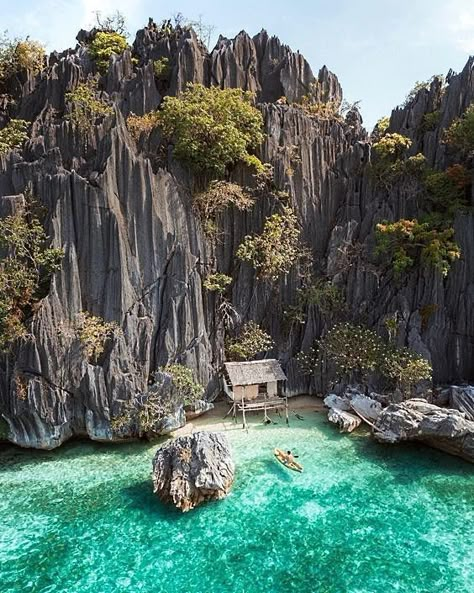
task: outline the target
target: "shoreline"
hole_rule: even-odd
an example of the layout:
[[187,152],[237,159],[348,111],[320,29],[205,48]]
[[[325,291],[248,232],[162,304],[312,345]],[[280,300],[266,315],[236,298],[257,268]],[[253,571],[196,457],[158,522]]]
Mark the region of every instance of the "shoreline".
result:
[[[225,417],[230,409],[230,403],[225,400],[215,402],[213,409],[198,417],[191,420],[182,427],[165,436],[173,438],[190,434],[202,430],[227,432],[237,430],[243,430],[242,425],[242,417],[240,413],[237,417],[237,422],[234,422],[231,415]],[[299,395],[288,398],[288,406],[290,417],[292,413],[305,410],[317,413],[327,413],[327,409],[323,402],[323,400],[315,396],[305,395]],[[263,423],[263,410],[252,412],[245,412],[250,425],[259,420]]]

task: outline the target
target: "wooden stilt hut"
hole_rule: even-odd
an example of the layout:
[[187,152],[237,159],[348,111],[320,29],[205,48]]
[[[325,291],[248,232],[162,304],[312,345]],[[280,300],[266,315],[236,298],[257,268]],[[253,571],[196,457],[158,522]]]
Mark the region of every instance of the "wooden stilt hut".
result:
[[242,412],[243,429],[247,427],[246,418],[246,412],[264,410],[264,421],[268,420],[268,411],[285,408],[286,420],[288,424],[288,400],[285,387],[287,379],[278,361],[273,359],[248,362],[228,362],[224,364],[225,369],[223,379],[224,391],[232,402],[231,411],[236,422],[237,420],[237,412]]

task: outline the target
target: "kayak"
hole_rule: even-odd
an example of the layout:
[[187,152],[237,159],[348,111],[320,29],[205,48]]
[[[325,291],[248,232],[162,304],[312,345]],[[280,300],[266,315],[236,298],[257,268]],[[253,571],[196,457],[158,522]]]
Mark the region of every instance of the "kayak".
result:
[[276,459],[286,467],[294,471],[301,472],[303,471],[303,466],[298,463],[295,461],[289,463],[285,458],[285,454],[282,450],[275,448],[274,453]]

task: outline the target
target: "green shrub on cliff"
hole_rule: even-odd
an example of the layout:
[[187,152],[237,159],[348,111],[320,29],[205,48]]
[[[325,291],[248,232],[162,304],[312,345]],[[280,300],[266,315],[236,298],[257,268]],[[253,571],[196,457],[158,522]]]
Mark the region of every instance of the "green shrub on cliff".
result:
[[399,388],[403,391],[410,391],[411,388],[418,383],[425,380],[431,380],[432,374],[432,367],[429,361],[407,348],[400,348],[390,347],[383,352],[380,364],[378,369],[382,376],[393,382]]
[[380,136],[376,136],[377,140],[373,145],[372,149],[373,153],[373,159],[371,163],[371,173],[377,184],[388,186],[392,184],[405,175],[411,177],[422,177],[426,168],[426,159],[421,153],[407,158],[407,153],[412,144],[410,139],[398,133],[391,133]]
[[183,401],[184,405],[188,405],[193,403],[204,395],[204,389],[202,385],[195,380],[192,370],[182,364],[176,363],[163,366],[160,370],[171,375],[174,385]]
[[113,109],[106,101],[101,98],[97,98],[98,92],[98,84],[96,79],[90,79],[85,82],[78,84],[75,89],[65,94],[65,100],[72,103],[72,111],[66,117],[77,126],[80,131],[84,133],[91,130],[97,119],[105,117],[113,113]]
[[[168,415],[174,413],[174,398],[163,398],[160,390],[155,391],[152,383],[146,396],[133,399],[125,404],[121,414],[115,416],[111,422],[112,430],[116,433],[128,436],[134,436],[137,432],[139,437],[146,436],[152,437],[159,432],[161,421]],[[160,368],[159,371],[171,375],[178,398],[177,404],[190,405],[203,396],[204,392],[203,386],[195,380],[193,372],[182,364],[172,363]]]
[[283,274],[287,274],[298,259],[300,252],[300,230],[296,215],[290,207],[284,206],[282,213],[275,213],[266,219],[262,233],[251,236],[246,236],[238,248],[236,254],[238,258],[251,264],[255,269],[259,278],[273,281]]
[[415,219],[411,220],[402,219],[395,222],[383,222],[376,225],[377,254],[388,257],[394,272],[397,277],[410,270],[418,263],[432,266],[441,272],[445,277],[448,273],[451,263],[460,257],[460,248],[453,240],[454,228],[436,228],[427,222],[421,223]]
[[372,132],[371,137],[372,142],[378,142],[386,134],[390,124],[390,117],[384,116],[377,121]]
[[23,144],[28,138],[27,129],[29,124],[25,120],[17,119],[11,119],[8,123],[0,132],[0,155],[8,153],[11,150],[21,148]]
[[440,220],[448,221],[452,221],[456,213],[469,205],[470,189],[472,181],[470,172],[462,165],[457,164],[450,167],[445,171],[429,171],[425,178],[425,183],[427,203],[431,210],[440,215]]
[[255,198],[249,190],[235,183],[221,180],[211,182],[206,190],[198,193],[194,196],[193,203],[201,218],[204,231],[210,238],[214,238],[218,231],[216,216],[230,207],[234,207],[238,210],[243,211],[251,209],[255,202]]
[[25,336],[27,332],[24,321],[31,313],[33,307],[45,294],[45,289],[52,273],[58,269],[63,255],[62,250],[48,247],[49,240],[37,215],[34,211],[33,205],[30,201],[22,211],[10,216],[0,219],[0,247],[4,253],[0,260],[0,349],[5,350],[16,340]]
[[158,123],[164,135],[173,145],[174,156],[190,167],[194,172],[219,178],[223,176],[228,169],[239,162],[247,163],[251,166],[262,163],[249,151],[255,150],[263,141],[263,119],[261,113],[253,105],[253,94],[239,89],[228,89],[222,90],[216,87],[207,88],[199,84],[189,84],[186,90],[177,97],[165,96],[162,107],[158,113]]
[[133,139],[138,142],[142,133],[149,134],[157,125],[158,116],[157,112],[153,111],[145,114],[141,116],[136,115],[132,113],[128,116],[126,121],[128,129]]
[[208,275],[204,280],[203,285],[204,289],[210,292],[216,292],[221,295],[225,292],[227,288],[232,282],[232,278],[226,274],[218,273]]
[[259,353],[269,350],[273,345],[273,341],[270,335],[259,327],[253,320],[244,325],[239,335],[236,338],[227,340],[226,346],[227,358],[234,361],[247,361],[252,359]]
[[468,153],[474,150],[474,104],[471,104],[460,118],[456,119],[446,131],[446,142],[464,153]]
[[421,381],[431,379],[432,368],[430,363],[415,352],[406,348],[399,348],[385,341],[375,332],[367,327],[348,323],[340,323],[331,328],[328,332],[319,342],[319,353],[333,364],[337,374],[350,381],[366,379],[369,374],[376,373],[391,383],[404,391],[409,391],[415,385]]
[[127,47],[127,42],[125,36],[114,31],[98,31],[89,45],[89,51],[96,64],[98,70],[103,74],[107,73],[110,57],[114,54],[121,55]]
[[86,359],[92,363],[96,363],[104,351],[107,340],[117,333],[119,328],[115,322],[105,322],[103,318],[93,315],[86,311],[78,315],[75,322],[75,328],[76,334],[82,346],[82,349]]
[[431,86],[434,81],[438,81],[442,87],[444,83],[444,75],[433,75],[432,77],[424,81],[417,81],[414,86],[407,95],[405,101],[403,105],[405,107],[409,105],[416,97],[420,91],[425,90],[429,90]]
[[10,39],[4,34],[0,39],[0,83],[25,70],[36,74],[43,69],[45,57],[45,51],[43,46],[38,42],[28,39]]
[[153,61],[153,68],[155,76],[160,80],[167,80],[170,74],[171,70],[168,58],[163,57]]

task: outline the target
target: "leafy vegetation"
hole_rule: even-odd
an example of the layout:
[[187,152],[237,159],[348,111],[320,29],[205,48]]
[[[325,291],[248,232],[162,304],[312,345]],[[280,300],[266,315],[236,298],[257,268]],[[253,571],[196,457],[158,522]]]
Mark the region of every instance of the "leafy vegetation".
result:
[[158,119],[158,115],[156,111],[152,111],[145,114],[141,116],[136,115],[132,113],[128,116],[126,121],[129,131],[135,142],[138,142],[140,138],[142,133],[149,134],[157,125]]
[[371,330],[365,327],[348,323],[342,323],[336,325],[328,331],[326,335],[320,340],[319,344],[320,352],[328,358],[335,366],[336,372],[343,375],[356,374],[363,376],[376,370],[380,362],[380,357],[383,346],[383,339]]
[[98,84],[96,79],[90,79],[85,82],[78,84],[75,89],[65,94],[65,100],[72,103],[72,112],[66,117],[77,126],[80,131],[84,133],[90,131],[98,118],[103,118],[113,113],[113,109],[106,101],[101,98],[97,98],[98,90]]
[[25,120],[17,119],[12,119],[7,124],[0,132],[0,155],[5,154],[12,150],[21,148],[23,144],[28,138],[27,129],[29,124]]
[[418,383],[425,380],[431,380],[432,371],[432,367],[429,361],[407,348],[400,348],[390,347],[382,357],[378,370],[382,376],[394,382],[397,387],[405,392],[409,391]]
[[0,349],[5,350],[18,339],[26,336],[25,320],[31,312],[32,308],[45,294],[51,274],[59,268],[63,254],[62,250],[48,247],[49,240],[37,215],[34,210],[34,205],[30,199],[23,211],[0,220],[0,247],[5,250],[5,254],[0,259]]
[[153,61],[153,68],[155,76],[160,80],[167,80],[169,76],[171,71],[169,62],[169,58],[163,57]]
[[371,139],[373,142],[377,142],[387,133],[390,123],[390,117],[384,116],[377,121],[375,125],[371,135]]
[[306,114],[310,116],[315,117],[321,120],[332,121],[344,121],[340,111],[339,103],[332,101],[322,102],[324,101],[315,101],[307,96],[304,96],[300,105]]
[[406,348],[398,348],[386,342],[375,332],[366,327],[349,323],[342,323],[334,326],[319,342],[320,353],[328,359],[335,366],[336,372],[352,380],[363,378],[372,373],[377,373],[386,379],[393,382],[401,389],[405,391],[421,381],[430,379],[432,370],[430,363],[414,352]]
[[[116,433],[124,433],[128,436],[136,434],[141,437],[145,435],[150,437],[159,434],[161,422],[165,417],[173,412],[173,398],[163,398],[160,389],[153,389],[157,381],[157,376],[145,396],[134,398],[125,405],[121,414],[113,419],[111,423],[112,430]],[[202,397],[204,389],[194,378],[192,371],[183,365],[179,364],[170,364],[160,368],[159,373],[166,373],[171,375],[174,386],[183,405],[189,405]]]
[[119,328],[115,322],[105,322],[103,318],[93,315],[88,312],[82,312],[77,317],[75,323],[75,329],[82,346],[85,357],[91,362],[96,363],[104,352],[107,340],[117,333]]
[[213,181],[206,190],[195,195],[194,200],[194,205],[201,217],[206,234],[213,236],[217,230],[216,216],[227,208],[232,206],[242,211],[250,209],[254,204],[255,198],[248,190],[237,184],[226,181]]
[[4,34],[0,39],[0,82],[4,82],[13,76],[18,74],[24,70],[37,74],[43,69],[45,57],[45,51],[43,46],[38,42],[27,38],[23,39],[16,38],[10,39]]
[[100,73],[105,74],[108,69],[110,58],[113,54],[120,56],[127,47],[127,42],[125,36],[115,31],[98,31],[89,45],[89,51]]
[[262,279],[275,280],[282,274],[287,274],[299,257],[300,247],[300,231],[296,215],[290,207],[284,206],[281,214],[274,214],[266,219],[262,233],[258,235],[246,236],[238,248],[236,254],[238,258],[249,263],[256,269],[258,277]]
[[253,94],[239,89],[228,89],[222,90],[216,87],[207,88],[199,84],[190,84],[179,97],[166,96],[158,115],[158,123],[164,135],[174,146],[174,156],[190,167],[194,172],[219,178],[223,176],[228,169],[239,162],[262,166],[259,160],[248,152],[256,149],[263,140],[263,119],[261,114],[253,105]]
[[347,308],[342,290],[332,283],[332,281],[323,278],[319,278],[297,291],[297,301],[295,305],[288,307],[285,311],[285,317],[287,321],[303,324],[306,319],[305,310],[308,305],[312,305],[317,306],[323,316],[330,318],[342,312]]
[[446,142],[464,153],[469,153],[474,150],[474,104],[471,104],[462,116],[453,122],[446,132]]
[[422,132],[434,131],[439,123],[441,119],[441,112],[439,109],[431,112],[427,113],[423,116],[421,128]]
[[254,322],[250,321],[244,325],[238,337],[230,340],[226,343],[227,356],[229,360],[244,361],[250,360],[255,357],[258,353],[263,352],[269,349],[273,346],[273,341],[270,335],[263,330]]
[[426,169],[426,160],[423,154],[419,153],[408,158],[407,153],[412,144],[410,139],[398,133],[390,133],[379,137],[372,147],[374,158],[371,164],[371,173],[377,183],[387,186],[394,183],[404,175],[412,177],[422,177]]
[[428,172],[425,178],[426,197],[427,204],[433,213],[437,214],[440,223],[452,221],[456,213],[469,205],[469,197],[471,182],[471,174],[462,164],[456,164],[443,171],[432,171]]
[[192,370],[181,364],[173,363],[162,367],[161,371],[170,374],[172,377],[174,385],[183,401],[185,405],[191,404],[202,397],[204,392],[204,389],[202,385],[195,381]]
[[402,219],[394,223],[384,222],[376,225],[377,254],[388,256],[394,272],[397,277],[410,270],[416,263],[420,263],[432,266],[440,271],[445,277],[448,273],[452,262],[460,257],[460,250],[458,246],[453,240],[454,232],[453,228],[439,229],[435,228],[429,223],[421,223],[416,220],[408,220]]
[[406,98],[403,107],[409,105],[416,97],[421,90],[429,90],[431,86],[434,81],[439,81],[442,87],[444,83],[444,75],[434,75],[426,81],[417,81],[414,86],[408,94]]
[[406,152],[411,146],[412,142],[409,138],[397,133],[391,133],[383,135],[380,140],[373,145],[373,149],[377,157],[382,160],[392,163],[404,156]]
[[208,275],[203,282],[204,289],[210,292],[216,292],[219,294],[223,294],[226,290],[228,286],[232,283],[232,278],[226,274],[218,273]]

